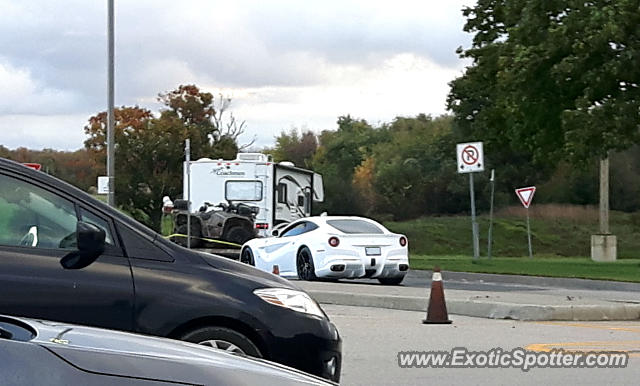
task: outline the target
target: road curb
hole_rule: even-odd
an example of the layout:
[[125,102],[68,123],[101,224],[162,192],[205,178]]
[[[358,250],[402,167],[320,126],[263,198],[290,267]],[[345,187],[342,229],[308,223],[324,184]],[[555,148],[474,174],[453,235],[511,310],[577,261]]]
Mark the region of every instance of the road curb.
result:
[[[508,319],[528,321],[597,321],[620,320],[640,320],[640,304],[633,304],[625,303],[606,305],[552,305],[520,304],[490,301],[464,300],[455,299],[446,301],[448,312],[452,314],[495,319]],[[390,295],[379,295],[320,290],[306,290],[318,303],[339,305],[369,307],[426,312],[428,303],[428,297]]]

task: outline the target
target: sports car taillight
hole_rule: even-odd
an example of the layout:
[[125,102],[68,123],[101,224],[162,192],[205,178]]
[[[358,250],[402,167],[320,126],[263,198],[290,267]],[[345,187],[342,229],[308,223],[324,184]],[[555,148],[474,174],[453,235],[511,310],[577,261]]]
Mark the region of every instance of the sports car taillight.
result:
[[405,247],[407,245],[407,241],[406,237],[402,236],[401,236],[399,240],[400,245],[403,247]]
[[338,246],[340,242],[338,238],[336,237],[330,237],[328,241],[329,245],[332,247],[336,247]]

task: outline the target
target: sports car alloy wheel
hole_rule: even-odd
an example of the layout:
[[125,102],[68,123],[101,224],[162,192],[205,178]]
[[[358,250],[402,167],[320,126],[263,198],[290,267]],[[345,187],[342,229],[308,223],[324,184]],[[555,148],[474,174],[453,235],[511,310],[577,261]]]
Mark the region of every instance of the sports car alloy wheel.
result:
[[246,264],[250,265],[255,266],[255,262],[253,254],[251,248],[247,247],[243,249],[240,257],[240,262]]
[[299,251],[297,255],[296,263],[298,275],[301,280],[308,280],[306,281],[316,280],[315,270],[312,256],[310,250],[306,247],[302,247]]

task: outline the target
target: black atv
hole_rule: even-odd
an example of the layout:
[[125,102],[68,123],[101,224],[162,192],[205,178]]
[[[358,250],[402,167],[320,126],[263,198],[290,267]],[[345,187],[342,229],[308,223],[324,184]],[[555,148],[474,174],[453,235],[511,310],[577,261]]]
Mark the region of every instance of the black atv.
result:
[[[191,247],[197,248],[211,243],[215,248],[231,246],[219,243],[209,242],[202,239],[211,239],[234,243],[240,245],[257,236],[257,231],[254,225],[256,216],[260,208],[242,203],[234,204],[230,201],[228,204],[222,203],[215,205],[206,202],[196,213],[192,213],[190,221],[191,227]],[[187,200],[175,200],[172,212],[174,223],[174,232],[183,236],[174,236],[174,241],[180,245],[187,246],[187,222],[188,204]]]

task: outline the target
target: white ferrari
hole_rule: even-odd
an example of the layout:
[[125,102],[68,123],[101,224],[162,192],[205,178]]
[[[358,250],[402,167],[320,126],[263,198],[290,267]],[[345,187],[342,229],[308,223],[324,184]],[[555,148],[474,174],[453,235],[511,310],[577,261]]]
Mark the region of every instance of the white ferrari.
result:
[[358,217],[330,216],[307,217],[293,222],[283,228],[272,231],[272,237],[252,239],[244,244],[241,250],[240,261],[271,273],[274,266],[278,266],[280,275],[287,277],[298,277],[303,280],[314,280],[320,278],[336,279],[347,278],[376,278],[383,284],[395,285],[401,283],[409,268],[407,238],[403,235],[392,233],[379,223],[369,219]]

